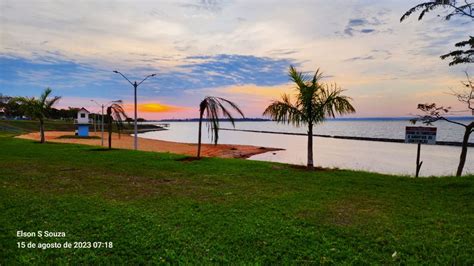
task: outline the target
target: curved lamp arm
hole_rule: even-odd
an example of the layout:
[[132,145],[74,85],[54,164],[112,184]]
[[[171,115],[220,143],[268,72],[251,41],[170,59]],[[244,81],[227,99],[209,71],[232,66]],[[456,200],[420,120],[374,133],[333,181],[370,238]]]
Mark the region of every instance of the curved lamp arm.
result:
[[115,70],[112,72],[119,74],[125,79],[133,86],[135,85],[124,75],[120,72],[116,70]]
[[151,77],[157,76],[155,75],[157,74],[152,74],[147,76],[143,79],[143,80],[139,82],[137,86],[138,86],[146,80]]

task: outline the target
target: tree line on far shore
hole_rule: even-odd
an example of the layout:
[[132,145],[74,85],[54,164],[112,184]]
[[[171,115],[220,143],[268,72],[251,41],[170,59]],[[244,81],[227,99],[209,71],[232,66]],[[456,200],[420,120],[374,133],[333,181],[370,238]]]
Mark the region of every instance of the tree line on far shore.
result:
[[[22,107],[22,103],[18,101],[16,97],[8,96],[0,94],[0,117],[11,119],[28,119],[30,118]],[[65,120],[71,120],[75,119],[78,112],[80,108],[74,107],[69,107],[66,109],[58,109],[53,107],[47,110],[48,114],[48,118],[52,119]]]
[[[0,118],[11,119],[31,119],[22,107],[21,108],[22,103],[17,100],[17,97],[14,97],[0,94]],[[46,112],[48,119],[61,120],[68,121],[72,121],[77,118],[77,112],[82,108],[78,107],[58,108],[50,107]],[[98,113],[90,113],[94,120],[101,121],[102,114]],[[127,118],[123,121],[128,122],[133,122],[133,118]],[[142,122],[148,121],[143,118],[138,118],[137,121]],[[104,120],[108,119],[107,118],[106,114],[104,114]]]

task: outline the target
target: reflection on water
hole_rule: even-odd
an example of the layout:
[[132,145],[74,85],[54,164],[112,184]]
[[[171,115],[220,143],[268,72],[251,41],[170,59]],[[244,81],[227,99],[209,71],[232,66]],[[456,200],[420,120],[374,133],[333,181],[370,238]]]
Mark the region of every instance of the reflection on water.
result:
[[[346,169],[364,170],[383,173],[413,175],[415,167],[416,151],[416,144],[408,144],[349,140],[314,137],[314,157],[315,165],[325,167],[334,167]],[[306,148],[307,138],[303,136],[297,136],[231,131],[220,131],[219,143],[248,145],[272,147],[286,149],[283,151],[271,152],[254,156],[249,159],[306,165]],[[316,126],[315,134],[400,138],[404,138],[404,130],[407,123],[400,121],[378,122],[358,121],[338,121]],[[421,153],[423,164],[420,175],[424,176],[437,175],[451,175],[455,173],[460,152],[460,147],[429,145],[423,145]],[[194,122],[176,122],[170,124],[170,130],[144,133],[140,137],[178,142],[197,143],[198,124]],[[271,122],[238,122],[235,127],[241,129],[293,132],[305,132],[304,128],[296,128]],[[446,123],[438,123],[438,140],[460,141],[462,137],[462,127],[454,127]],[[469,148],[465,171],[474,174],[474,148]],[[203,140],[210,142],[205,126],[203,132]],[[230,123],[222,123],[222,127],[231,128]]]

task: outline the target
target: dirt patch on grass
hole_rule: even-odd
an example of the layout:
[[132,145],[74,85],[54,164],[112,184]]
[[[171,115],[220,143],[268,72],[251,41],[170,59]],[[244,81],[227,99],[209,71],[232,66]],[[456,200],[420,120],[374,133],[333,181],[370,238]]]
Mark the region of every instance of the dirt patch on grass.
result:
[[193,157],[186,157],[182,158],[179,158],[174,161],[186,162],[190,162],[197,161],[201,160],[201,158]]
[[340,200],[328,205],[327,212],[327,222],[337,225],[342,226],[351,226],[355,224],[366,223],[375,218],[379,215],[381,211],[379,202],[375,200],[369,198],[359,197],[351,197],[346,199]]
[[361,197],[351,197],[331,202],[325,206],[325,209],[317,211],[315,210],[303,210],[298,212],[297,216],[307,221],[337,226],[348,227],[358,225],[364,225],[368,224],[375,219],[380,219],[382,215],[382,208],[380,202],[373,199]]
[[273,169],[280,170],[283,169],[287,168],[280,165],[275,165],[275,164],[270,167]]
[[75,168],[61,168],[63,169],[58,169],[58,171],[78,171],[81,169]]
[[117,149],[113,148],[109,149],[105,147],[103,148],[95,148],[89,149],[86,151],[96,152],[100,152],[113,151],[117,151],[120,149]]
[[190,181],[185,178],[174,178],[172,173],[165,173],[148,176],[127,175],[112,173],[108,173],[106,169],[102,170],[95,170],[72,167],[48,167],[48,170],[35,164],[30,164],[27,166],[23,167],[20,173],[14,179],[8,180],[5,184],[12,187],[23,188],[35,192],[51,194],[66,194],[93,195],[115,200],[132,200],[164,195],[183,194],[182,190],[189,185]]
[[290,165],[291,168],[300,170],[304,171],[308,171],[310,172],[314,171],[318,172],[325,171],[334,171],[338,169],[334,168],[330,168],[316,167],[311,168],[313,169],[308,169],[307,166],[301,165]]
[[6,186],[25,189],[34,193],[39,193],[63,195],[67,194],[89,196],[95,196],[116,201],[129,201],[167,197],[180,197],[193,199],[202,202],[218,202],[222,203],[232,196],[224,193],[216,193],[216,191],[231,191],[233,185],[229,183],[224,182],[210,178],[202,180],[195,180],[182,177],[172,172],[158,172],[151,175],[108,173],[107,169],[94,171],[75,167],[50,168],[47,175],[41,174],[45,171],[33,165],[23,170],[21,174],[14,179],[8,180],[5,184]]

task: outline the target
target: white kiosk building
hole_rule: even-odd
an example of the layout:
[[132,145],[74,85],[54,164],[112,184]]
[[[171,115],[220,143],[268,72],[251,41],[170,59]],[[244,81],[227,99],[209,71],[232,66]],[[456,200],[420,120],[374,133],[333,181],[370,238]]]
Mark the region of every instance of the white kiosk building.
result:
[[90,112],[84,108],[82,108],[78,111],[77,118],[76,120],[75,118],[75,123],[77,127],[77,135],[83,137],[88,137],[89,135],[89,129],[90,121],[89,116]]

